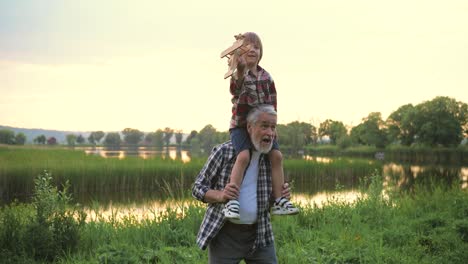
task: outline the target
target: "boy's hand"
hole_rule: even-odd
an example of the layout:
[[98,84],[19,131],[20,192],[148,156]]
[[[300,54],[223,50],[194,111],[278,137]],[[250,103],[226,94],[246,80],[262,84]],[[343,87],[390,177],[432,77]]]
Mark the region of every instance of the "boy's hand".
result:
[[245,56],[238,56],[237,61],[237,75],[238,79],[240,79],[244,76],[244,72],[246,67],[246,61],[244,57]]
[[290,188],[288,183],[284,183],[282,187],[283,187],[282,192],[282,197],[284,197],[288,199],[289,200],[291,196],[290,192]]

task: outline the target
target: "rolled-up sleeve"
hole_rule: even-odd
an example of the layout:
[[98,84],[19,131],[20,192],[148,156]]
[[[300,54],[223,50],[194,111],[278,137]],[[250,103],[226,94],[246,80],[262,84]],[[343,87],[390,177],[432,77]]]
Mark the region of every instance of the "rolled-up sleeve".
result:
[[218,180],[218,177],[214,176],[219,175],[223,160],[223,156],[219,148],[215,147],[209,157],[207,161],[196,178],[194,183],[192,187],[192,196],[199,201],[206,202],[204,199],[205,195],[208,190],[212,189]]

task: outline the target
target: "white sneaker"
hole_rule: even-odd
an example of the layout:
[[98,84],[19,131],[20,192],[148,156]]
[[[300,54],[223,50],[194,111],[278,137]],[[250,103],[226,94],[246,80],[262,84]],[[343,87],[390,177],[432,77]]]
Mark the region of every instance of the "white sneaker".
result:
[[230,200],[225,204],[225,208],[223,210],[225,217],[225,218],[230,219],[240,219],[239,209],[240,205],[238,201],[236,200]]
[[277,202],[275,202],[272,208],[272,215],[294,215],[299,213],[299,209],[294,206],[289,200],[283,197]]

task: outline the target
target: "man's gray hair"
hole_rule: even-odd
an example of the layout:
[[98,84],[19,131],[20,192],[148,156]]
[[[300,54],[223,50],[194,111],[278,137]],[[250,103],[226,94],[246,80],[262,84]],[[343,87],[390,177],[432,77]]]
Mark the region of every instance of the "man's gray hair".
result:
[[247,123],[251,123],[255,124],[258,120],[260,114],[263,113],[269,114],[272,115],[277,116],[277,113],[272,105],[264,104],[260,105],[259,105],[250,110],[247,117]]

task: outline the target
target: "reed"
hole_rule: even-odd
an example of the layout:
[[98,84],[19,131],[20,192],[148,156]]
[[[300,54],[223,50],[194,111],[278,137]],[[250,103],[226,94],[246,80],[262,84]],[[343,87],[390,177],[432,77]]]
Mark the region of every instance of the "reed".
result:
[[[206,160],[205,158],[192,158],[191,162],[185,163],[179,160],[165,159],[158,157],[143,159],[135,157],[128,157],[123,159],[107,158],[86,154],[82,151],[66,149],[16,148],[0,148],[0,193],[2,201],[9,202],[17,197],[21,201],[28,201],[32,195],[33,187],[33,179],[44,170],[51,172],[55,182],[59,186],[67,180],[71,183],[72,193],[76,200],[82,203],[89,204],[95,200],[102,202],[106,200],[121,201],[131,201],[147,199],[160,199],[175,198],[168,194],[174,194],[178,197],[188,197],[187,191]],[[292,159],[285,159],[284,164],[286,178],[297,186],[297,191],[302,192],[314,193],[320,190],[333,190],[338,182],[349,188],[353,188],[359,184],[359,178],[381,168],[379,162],[369,162],[368,160],[335,158],[326,162],[314,160]]]
[[284,161],[285,180],[292,181],[298,191],[312,194],[321,191],[333,191],[337,184],[343,185],[348,189],[356,189],[360,183],[360,178],[366,175],[370,175],[375,172],[381,173],[382,165],[379,161],[371,161],[363,159],[354,159],[332,158],[334,159],[316,160],[301,160],[289,159]]

